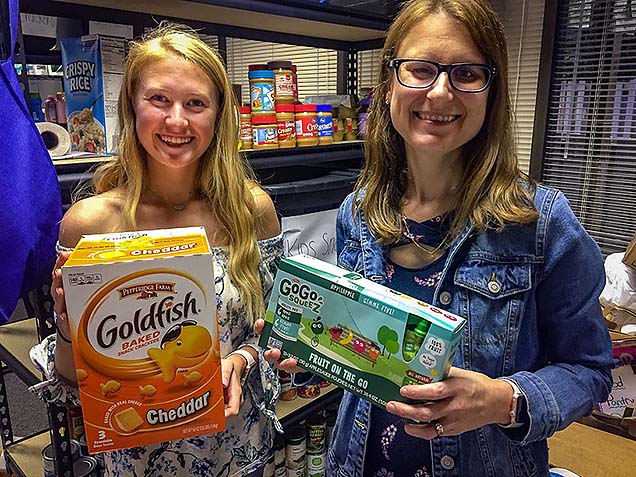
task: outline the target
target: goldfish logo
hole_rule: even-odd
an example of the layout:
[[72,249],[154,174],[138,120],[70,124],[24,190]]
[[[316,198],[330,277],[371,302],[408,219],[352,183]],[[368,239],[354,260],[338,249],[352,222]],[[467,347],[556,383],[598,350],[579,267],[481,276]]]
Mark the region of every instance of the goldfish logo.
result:
[[161,369],[162,376],[164,383],[171,383],[174,379],[179,368],[187,368],[195,366],[203,362],[212,350],[212,339],[208,330],[192,320],[186,320],[170,328],[164,335],[161,342],[160,348],[152,348],[147,351],[148,355]]

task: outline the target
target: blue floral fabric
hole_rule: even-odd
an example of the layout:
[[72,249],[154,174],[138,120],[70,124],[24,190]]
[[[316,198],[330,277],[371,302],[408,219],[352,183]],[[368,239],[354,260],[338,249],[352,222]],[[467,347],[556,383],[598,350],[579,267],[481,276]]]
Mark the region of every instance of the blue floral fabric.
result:
[[[113,477],[148,476],[224,476],[243,477],[262,467],[271,453],[275,430],[283,432],[275,415],[275,404],[280,388],[275,371],[263,357],[262,350],[257,345],[258,338],[253,332],[252,324],[248,321],[240,294],[228,275],[229,248],[217,247],[212,249],[217,300],[217,310],[221,355],[226,356],[241,346],[250,345],[259,352],[258,368],[253,370],[247,380],[243,392],[244,401],[238,415],[226,420],[226,430],[220,433],[111,452],[103,454],[106,468],[105,475]],[[31,358],[48,379],[30,388],[46,400],[69,406],[79,405],[77,389],[67,384],[56,376],[54,365],[55,337],[51,336],[31,350]],[[266,303],[270,295],[277,264],[282,255],[282,235],[258,242],[262,258],[258,267]]]

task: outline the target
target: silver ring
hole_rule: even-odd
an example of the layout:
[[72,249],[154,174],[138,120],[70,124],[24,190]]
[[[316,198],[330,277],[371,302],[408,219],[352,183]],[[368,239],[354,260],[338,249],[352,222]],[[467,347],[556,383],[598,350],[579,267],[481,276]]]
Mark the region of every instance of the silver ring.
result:
[[437,437],[442,437],[444,434],[444,429],[443,425],[439,422],[436,422],[434,426],[435,430],[437,434]]

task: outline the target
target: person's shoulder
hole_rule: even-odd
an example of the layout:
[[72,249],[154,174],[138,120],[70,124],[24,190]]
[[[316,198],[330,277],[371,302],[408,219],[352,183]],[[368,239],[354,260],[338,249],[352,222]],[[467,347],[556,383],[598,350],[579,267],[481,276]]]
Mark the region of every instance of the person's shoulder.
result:
[[118,194],[109,192],[85,198],[74,203],[71,207],[65,214],[61,222],[60,231],[60,244],[66,247],[74,247],[82,236],[89,234],[105,233],[113,231],[120,220],[123,200]]
[[281,228],[277,213],[273,201],[267,192],[257,184],[251,184],[250,189],[254,202],[254,218],[257,237],[258,240],[263,240],[277,236],[281,233]]

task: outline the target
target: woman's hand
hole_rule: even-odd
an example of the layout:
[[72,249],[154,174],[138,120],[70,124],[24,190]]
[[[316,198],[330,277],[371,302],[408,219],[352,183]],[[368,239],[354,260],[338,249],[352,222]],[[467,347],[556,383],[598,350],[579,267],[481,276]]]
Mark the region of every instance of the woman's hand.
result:
[[452,367],[445,381],[422,385],[411,385],[402,387],[399,393],[406,398],[430,401],[423,404],[409,404],[393,401],[386,404],[387,411],[407,419],[420,422],[423,424],[405,423],[405,432],[413,436],[425,439],[432,439],[439,436],[454,436],[492,423],[508,424],[510,420],[510,409],[513,393],[512,386],[505,381],[493,379],[483,374]]
[[243,401],[243,394],[242,387],[240,383],[240,378],[243,368],[237,362],[230,358],[226,359],[221,359],[222,375],[222,381],[224,389],[225,413],[225,418],[238,415],[239,409]]
[[51,292],[54,302],[54,310],[57,315],[57,321],[56,326],[67,340],[71,335],[64,294],[62,279],[62,273],[61,268],[68,259],[70,255],[70,252],[62,252],[58,255],[52,274],[52,279]]
[[[294,358],[289,358],[279,361],[281,357],[281,351],[275,348],[271,348],[264,351],[264,357],[270,364],[274,364],[277,368],[287,372],[288,374],[302,372],[303,370],[297,366],[297,362]],[[265,321],[262,319],[257,319],[254,324],[254,331],[256,335],[260,335],[265,325]]]

